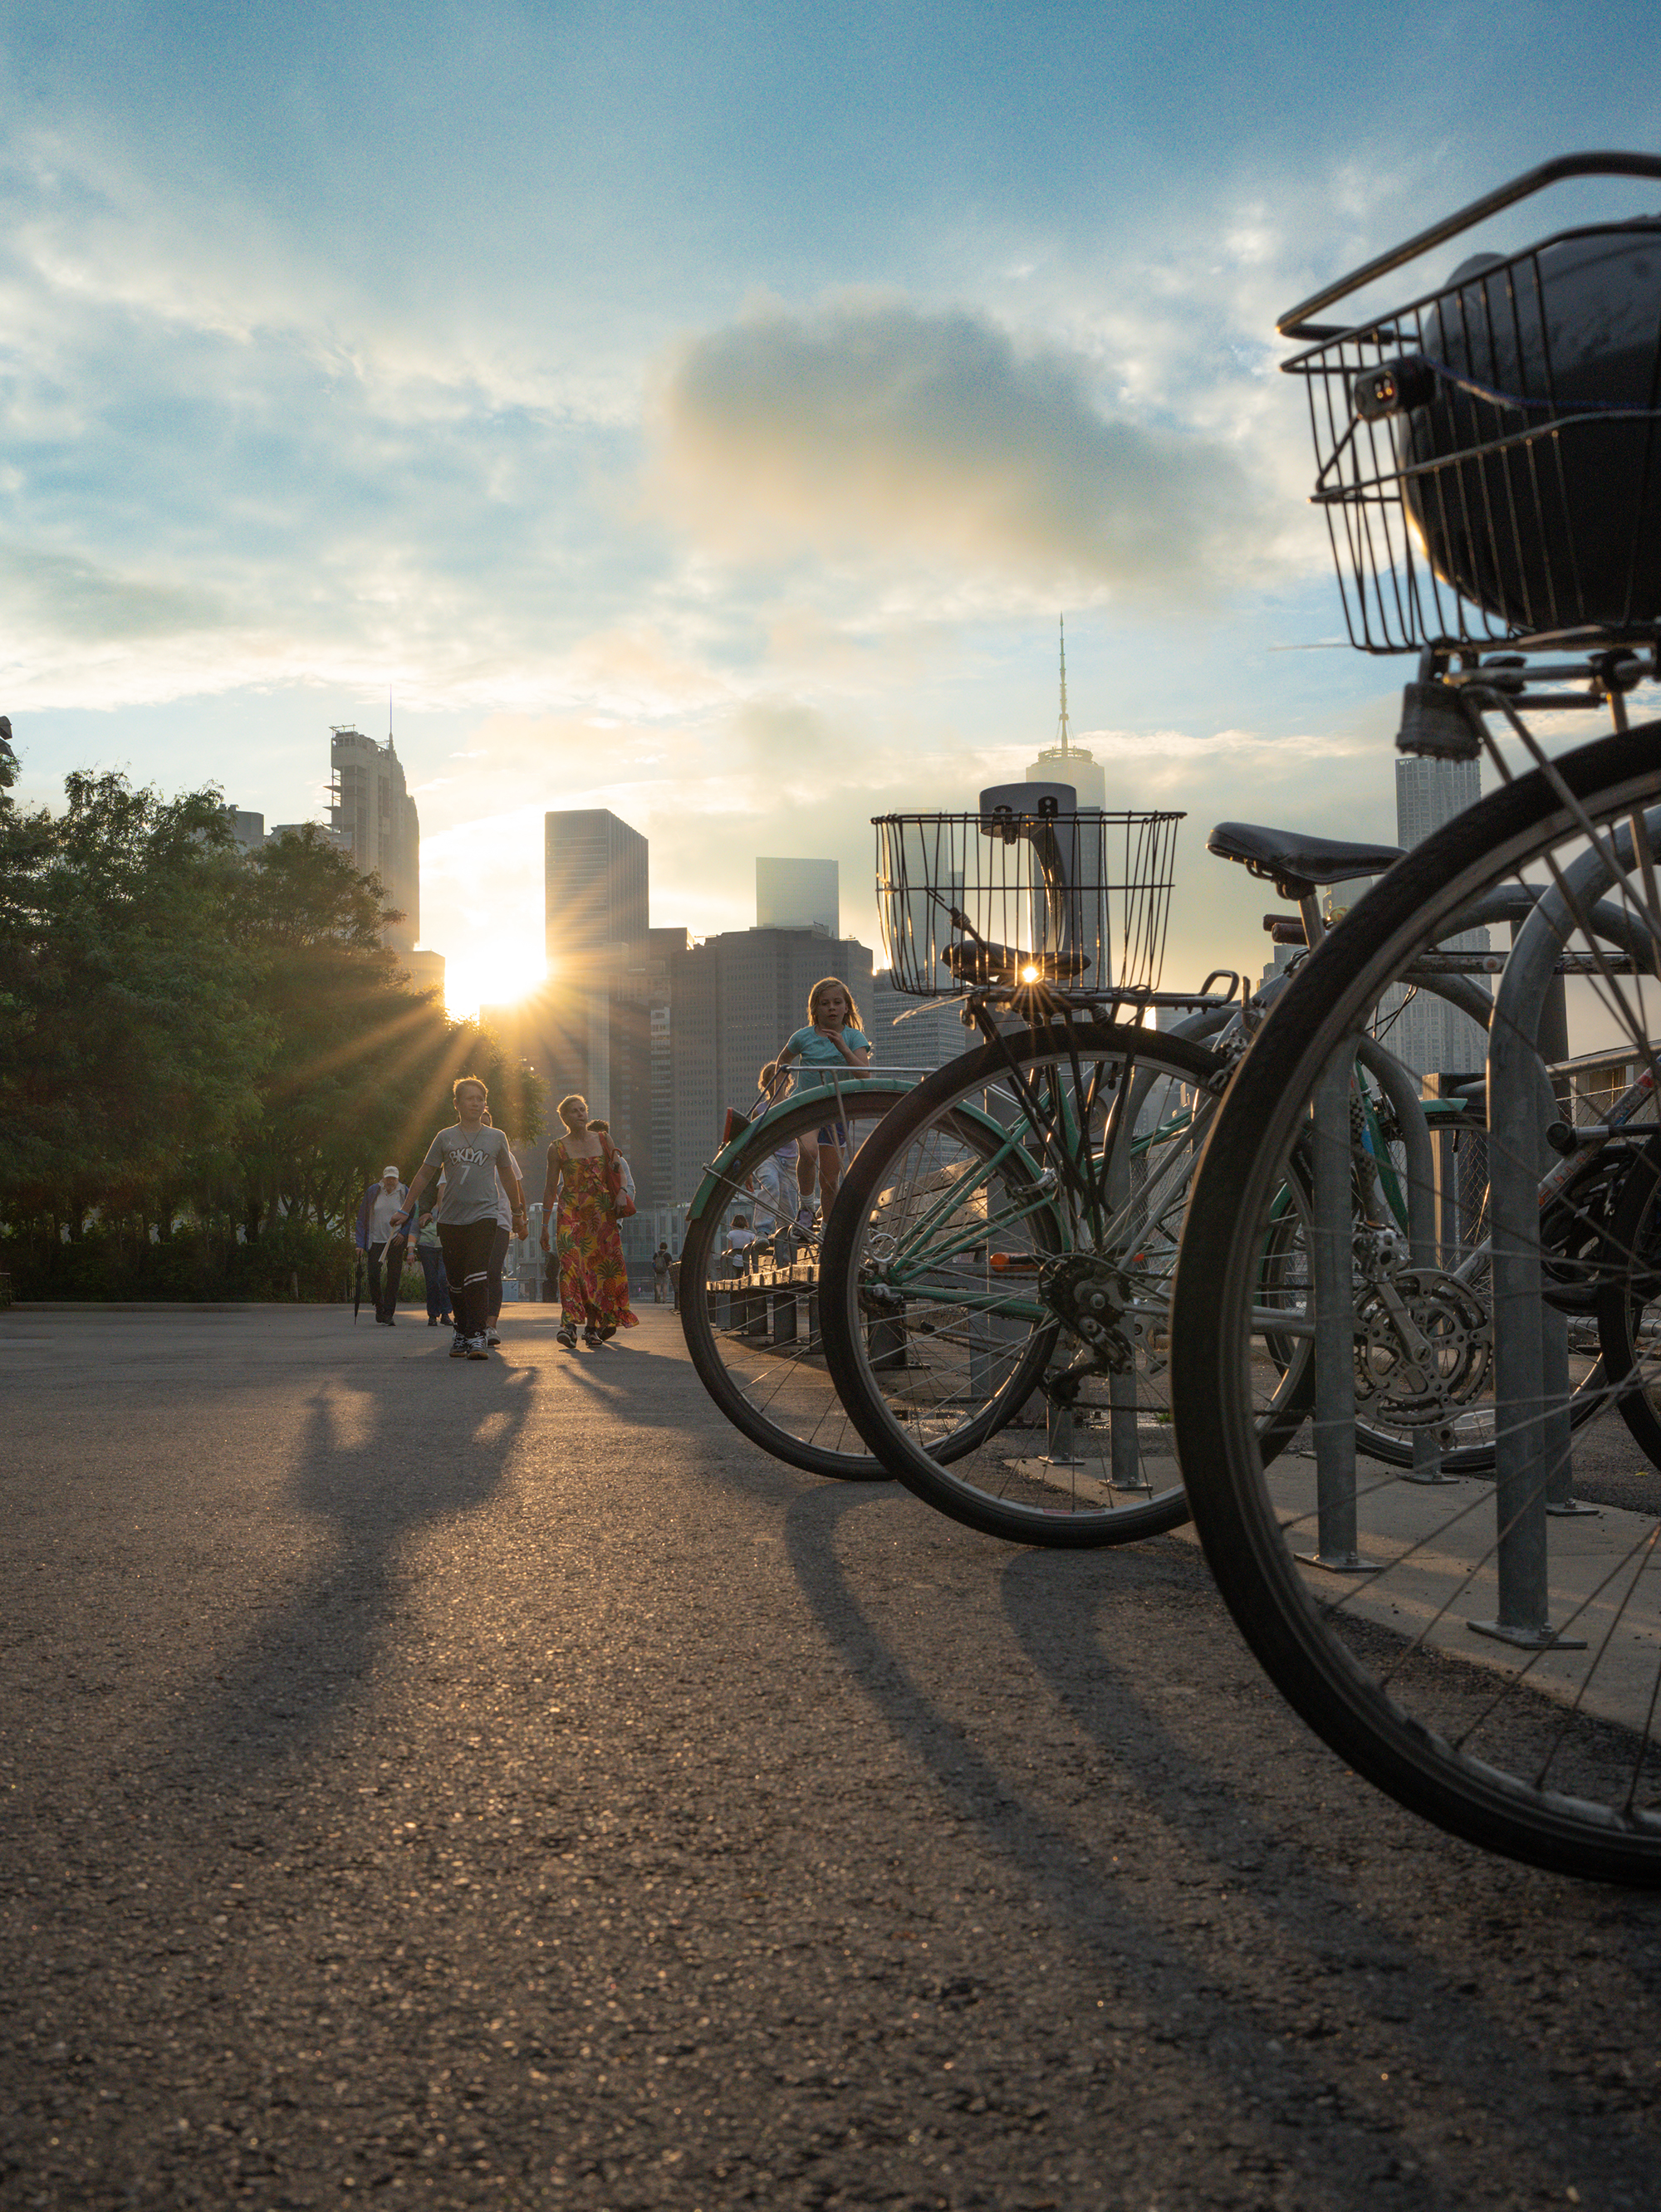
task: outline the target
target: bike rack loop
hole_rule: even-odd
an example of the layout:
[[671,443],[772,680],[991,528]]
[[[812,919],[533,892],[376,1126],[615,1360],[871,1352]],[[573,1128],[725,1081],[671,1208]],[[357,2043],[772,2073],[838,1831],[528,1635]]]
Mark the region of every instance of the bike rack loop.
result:
[[[1568,1451],[1567,1326],[1548,1328],[1542,1292],[1537,1180],[1544,1160],[1543,1119],[1557,1111],[1536,1045],[1542,1001],[1570,929],[1613,881],[1609,860],[1594,846],[1565,872],[1565,890],[1543,890],[1516,939],[1496,995],[1488,1048],[1489,1181],[1494,1344],[1495,1495],[1499,1613],[1494,1623],[1469,1623],[1478,1632],[1529,1649],[1579,1641],[1559,1638],[1548,1620],[1548,1504],[1558,1461],[1567,1468]],[[1623,825],[1609,835],[1616,867],[1624,872],[1634,864],[1630,829]],[[1649,835],[1661,828],[1661,805],[1644,814]],[[1654,969],[1653,947],[1644,964]]]
[[[1297,1556],[1331,1572],[1368,1573],[1378,1565],[1359,1553],[1356,1503],[1354,1224],[1350,1096],[1354,1063],[1359,1059],[1376,1078],[1396,1109],[1405,1152],[1410,1256],[1415,1267],[1434,1267],[1437,1256],[1433,1154],[1430,1134],[1411,1073],[1369,1036],[1348,1040],[1317,1080],[1313,1098],[1313,1194],[1311,1268],[1315,1309],[1315,1378],[1314,1436],[1317,1482],[1317,1549]],[[1423,1431],[1414,1437],[1414,1474],[1420,1481],[1435,1481],[1440,1475],[1440,1448],[1433,1431]]]

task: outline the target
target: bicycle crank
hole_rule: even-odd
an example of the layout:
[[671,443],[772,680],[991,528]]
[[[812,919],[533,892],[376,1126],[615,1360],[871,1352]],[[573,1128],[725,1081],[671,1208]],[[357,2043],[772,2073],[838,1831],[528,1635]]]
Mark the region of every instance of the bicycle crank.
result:
[[1493,1320],[1486,1302],[1467,1285],[1440,1269],[1412,1268],[1390,1273],[1366,1286],[1357,1299],[1354,1353],[1358,1409],[1407,1427],[1445,1424],[1452,1410],[1476,1398],[1487,1381],[1493,1352]]

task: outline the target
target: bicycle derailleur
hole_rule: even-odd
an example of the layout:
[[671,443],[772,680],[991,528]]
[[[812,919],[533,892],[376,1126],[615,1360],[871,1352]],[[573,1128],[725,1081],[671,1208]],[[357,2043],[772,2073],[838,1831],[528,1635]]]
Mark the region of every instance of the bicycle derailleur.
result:
[[1135,1354],[1131,1285],[1123,1272],[1104,1257],[1082,1252],[1069,1254],[1046,1264],[1039,1277],[1040,1297],[1065,1328],[1082,1342],[1083,1351],[1067,1369],[1046,1379],[1045,1394],[1056,1403],[1071,1404],[1082,1382],[1091,1376],[1125,1372],[1133,1365]]

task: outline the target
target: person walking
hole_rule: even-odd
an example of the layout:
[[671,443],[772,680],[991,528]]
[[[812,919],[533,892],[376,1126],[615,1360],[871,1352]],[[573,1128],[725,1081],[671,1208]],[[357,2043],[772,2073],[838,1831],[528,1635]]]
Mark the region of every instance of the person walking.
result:
[[666,1242],[661,1242],[653,1255],[652,1264],[654,1303],[661,1304],[666,1302],[671,1258],[670,1251]]
[[557,1109],[566,1134],[548,1145],[542,1249],[551,1249],[551,1223],[558,1258],[562,1322],[557,1340],[568,1349],[575,1349],[578,1323],[584,1324],[584,1341],[592,1349],[615,1334],[618,1328],[639,1325],[630,1307],[627,1276],[607,1171],[617,1152],[606,1133],[589,1129],[587,1103],[580,1095],[571,1094],[561,1101]]
[[[450,1290],[440,1242],[435,1208],[420,1214],[417,1240],[417,1254],[425,1280],[428,1326],[432,1327],[453,1322]],[[441,1182],[438,1196],[441,1201],[443,1187]]]
[[395,1221],[401,1223],[409,1196],[395,1164],[386,1166],[379,1182],[366,1187],[357,1212],[356,1244],[367,1256],[369,1283],[376,1323],[393,1327],[404,1263],[405,1239],[396,1232]]
[[[834,976],[821,978],[811,989],[807,1003],[808,1024],[793,1034],[777,1057],[779,1071],[793,1060],[800,1064],[799,1093],[830,1085],[833,1070],[845,1066],[859,1073],[872,1061],[872,1043],[861,1030],[859,1012],[847,985]],[[828,1214],[839,1183],[845,1127],[831,1119],[811,1137],[804,1133],[799,1139],[798,1182],[800,1202],[794,1225],[799,1234],[812,1231],[814,1218],[813,1194],[817,1170],[822,1218]]]
[[485,1125],[489,1090],[481,1079],[470,1075],[458,1078],[452,1087],[457,1124],[435,1134],[425,1159],[409,1188],[411,1209],[435,1174],[441,1175],[444,1190],[438,1209],[439,1235],[459,1328],[450,1356],[488,1360],[488,1265],[496,1229],[496,1191],[499,1183],[508,1191],[511,1221],[522,1235],[527,1220],[523,1186],[509,1168],[510,1152],[502,1133]]
[[[496,1191],[496,1228],[487,1267],[487,1344],[491,1349],[500,1346],[499,1321],[503,1298],[503,1268],[513,1233],[511,1211],[505,1190],[499,1182]],[[507,1158],[513,1176],[523,1188],[522,1170],[510,1147]],[[483,1117],[485,1127],[493,1127],[492,1118],[488,1109]]]

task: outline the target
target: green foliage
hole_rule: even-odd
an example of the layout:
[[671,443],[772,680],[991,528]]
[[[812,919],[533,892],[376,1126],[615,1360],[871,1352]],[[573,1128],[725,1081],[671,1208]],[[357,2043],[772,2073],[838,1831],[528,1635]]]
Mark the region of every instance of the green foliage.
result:
[[64,811],[0,813],[0,1109],[10,1141],[0,1152],[0,1253],[19,1296],[262,1297],[340,1295],[341,1258],[363,1186],[391,1159],[411,1175],[437,1128],[453,1121],[448,1089],[457,1073],[476,1072],[490,1084],[496,1120],[527,1146],[540,1130],[539,1086],[473,1025],[449,1022],[435,999],[411,990],[383,944],[380,887],[310,829],[245,857],[230,839],[219,793],[209,789],[169,801],[110,775],[69,778]]

